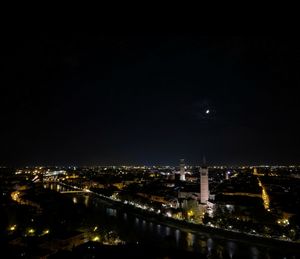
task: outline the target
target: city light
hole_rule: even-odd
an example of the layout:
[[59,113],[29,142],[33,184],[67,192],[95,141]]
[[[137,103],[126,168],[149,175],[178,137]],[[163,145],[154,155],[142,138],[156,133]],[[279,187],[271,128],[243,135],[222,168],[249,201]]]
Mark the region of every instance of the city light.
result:
[[194,212],[191,210],[188,211],[188,216],[191,217],[194,215]]
[[50,230],[49,232],[49,229],[45,229],[43,232],[43,235],[49,234]]
[[268,195],[264,186],[261,182],[259,178],[258,179],[258,183],[259,185],[262,189],[262,193],[261,195],[263,196],[261,196],[263,200],[264,207],[269,213],[270,211],[269,207],[270,203],[270,200]]
[[11,231],[15,231],[17,226],[18,225],[13,225],[9,227],[10,232]]
[[288,226],[289,224],[289,220],[287,219],[281,219],[277,220],[277,223],[282,226]]
[[[172,221],[181,224],[202,225],[219,230],[244,233],[249,235],[288,241],[297,236],[299,230],[290,231],[297,228],[287,219],[291,216],[284,211],[277,213],[276,207],[270,209],[270,199],[268,195],[272,195],[272,186],[268,185],[271,193],[267,194],[267,189],[264,185],[265,178],[253,174],[252,169],[257,167],[232,168],[226,167],[216,167],[216,175],[206,173],[208,183],[216,186],[210,194],[208,202],[199,204],[202,189],[198,181],[202,182],[201,171],[197,168],[186,166],[185,170],[196,171],[198,175],[188,174],[184,184],[178,183],[171,178],[178,169],[174,167],[157,169],[149,168],[148,175],[137,176],[143,172],[135,173],[134,178],[130,175],[130,181],[124,180],[124,175],[130,174],[131,167],[120,170],[117,166],[115,169],[120,178],[111,185],[105,185],[96,178],[94,179],[89,175],[75,175],[71,178],[69,174],[44,177],[42,186],[58,192],[62,195],[70,193],[72,195],[66,195],[70,202],[79,206],[84,204],[88,207],[95,205],[102,199],[116,206],[113,210],[118,211],[118,205],[125,211],[128,207],[147,218],[147,214],[163,222]],[[274,228],[274,221],[264,222],[264,228],[260,229],[256,224],[251,225],[250,229],[243,228],[247,223],[256,217],[247,211],[241,213],[237,203],[231,203],[230,199],[244,199],[244,197],[259,201],[258,206],[262,203],[267,214],[273,218],[277,216],[275,223],[281,227]],[[89,241],[100,242],[104,245],[110,245],[115,243],[116,237],[100,236],[99,225],[91,225],[91,228],[80,228],[84,235],[85,242]],[[50,229],[38,230],[33,228],[34,222],[38,223],[38,217],[33,215],[28,219],[32,228],[25,229],[25,236],[34,236],[41,237],[48,234],[47,240],[55,237],[56,231],[49,235]],[[21,204],[31,205],[32,202],[26,192],[33,187],[20,187],[10,192],[11,198]],[[122,189],[126,190],[131,184],[149,188],[138,188],[137,192],[131,190],[124,195]],[[235,176],[224,183],[224,172]],[[223,195],[224,202],[218,203],[217,194]],[[15,231],[17,225],[10,225],[6,230]],[[220,183],[225,185],[227,189],[219,188]],[[141,224],[139,220],[137,224],[146,227],[147,223]],[[87,205],[85,198],[89,197],[90,201]],[[108,191],[111,186],[114,188],[112,192]],[[110,217],[117,213],[108,213]],[[159,186],[155,182],[159,178]],[[18,229],[24,228],[18,224]],[[283,191],[289,189],[281,187]],[[150,178],[151,173],[155,179]],[[178,201],[179,197],[184,201]]]
[[100,241],[100,237],[98,236],[96,236],[91,240],[95,242]]
[[166,215],[168,217],[172,217],[172,213],[171,212],[167,212]]
[[31,228],[30,229],[29,228],[27,232],[29,233],[27,234],[34,235],[35,231],[35,229]]

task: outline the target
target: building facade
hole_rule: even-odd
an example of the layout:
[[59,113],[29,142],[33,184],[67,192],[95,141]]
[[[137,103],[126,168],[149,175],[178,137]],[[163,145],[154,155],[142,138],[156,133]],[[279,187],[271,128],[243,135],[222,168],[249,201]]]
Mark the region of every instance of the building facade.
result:
[[209,198],[209,191],[208,174],[208,168],[206,166],[202,166],[200,169],[200,201],[202,204],[206,204]]
[[180,159],[180,179],[181,181],[185,181],[185,166],[184,159]]

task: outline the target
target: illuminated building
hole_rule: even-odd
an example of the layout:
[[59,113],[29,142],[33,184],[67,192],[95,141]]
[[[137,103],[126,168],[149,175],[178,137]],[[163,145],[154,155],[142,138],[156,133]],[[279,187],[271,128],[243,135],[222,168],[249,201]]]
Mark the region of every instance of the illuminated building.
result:
[[180,179],[181,181],[185,181],[185,166],[184,159],[180,159]]
[[228,180],[229,179],[230,171],[227,171],[225,174],[225,180]]
[[200,169],[200,201],[202,204],[206,204],[209,198],[209,193],[208,176],[208,169],[204,162],[202,167]]

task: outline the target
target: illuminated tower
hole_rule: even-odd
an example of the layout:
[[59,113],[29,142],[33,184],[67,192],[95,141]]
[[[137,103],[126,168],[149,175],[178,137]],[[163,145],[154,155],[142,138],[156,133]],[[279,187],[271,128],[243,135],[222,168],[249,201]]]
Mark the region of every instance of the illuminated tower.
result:
[[209,191],[208,174],[208,169],[205,162],[205,159],[203,159],[203,164],[200,168],[200,201],[202,204],[206,204],[209,198]]
[[184,159],[180,159],[180,179],[181,181],[185,181],[185,166]]
[[230,171],[227,171],[225,174],[225,180],[228,180],[229,179]]

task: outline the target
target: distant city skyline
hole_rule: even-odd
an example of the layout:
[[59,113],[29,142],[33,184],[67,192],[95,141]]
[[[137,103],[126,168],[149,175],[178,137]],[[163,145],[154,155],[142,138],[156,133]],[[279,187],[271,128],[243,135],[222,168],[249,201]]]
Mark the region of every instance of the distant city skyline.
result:
[[[80,165],[76,164],[70,165],[63,165],[55,164],[57,165],[45,164],[30,164],[24,165],[20,164],[10,165],[0,165],[0,168],[40,168],[38,167],[47,168],[64,168],[73,169],[89,167],[91,168],[96,167],[117,167],[115,168],[124,167],[133,167],[140,168],[145,167],[149,168],[153,167],[168,168],[166,167],[175,168],[180,168],[180,166],[175,164],[118,164],[85,164]],[[244,169],[251,168],[249,169],[256,168],[270,168],[268,167],[277,168],[300,168],[300,164],[242,164],[238,165],[228,164],[211,164],[206,166],[209,168],[219,168],[217,169],[225,168],[223,169],[230,168],[246,168]],[[192,167],[201,168],[202,164],[186,164],[186,167]]]

